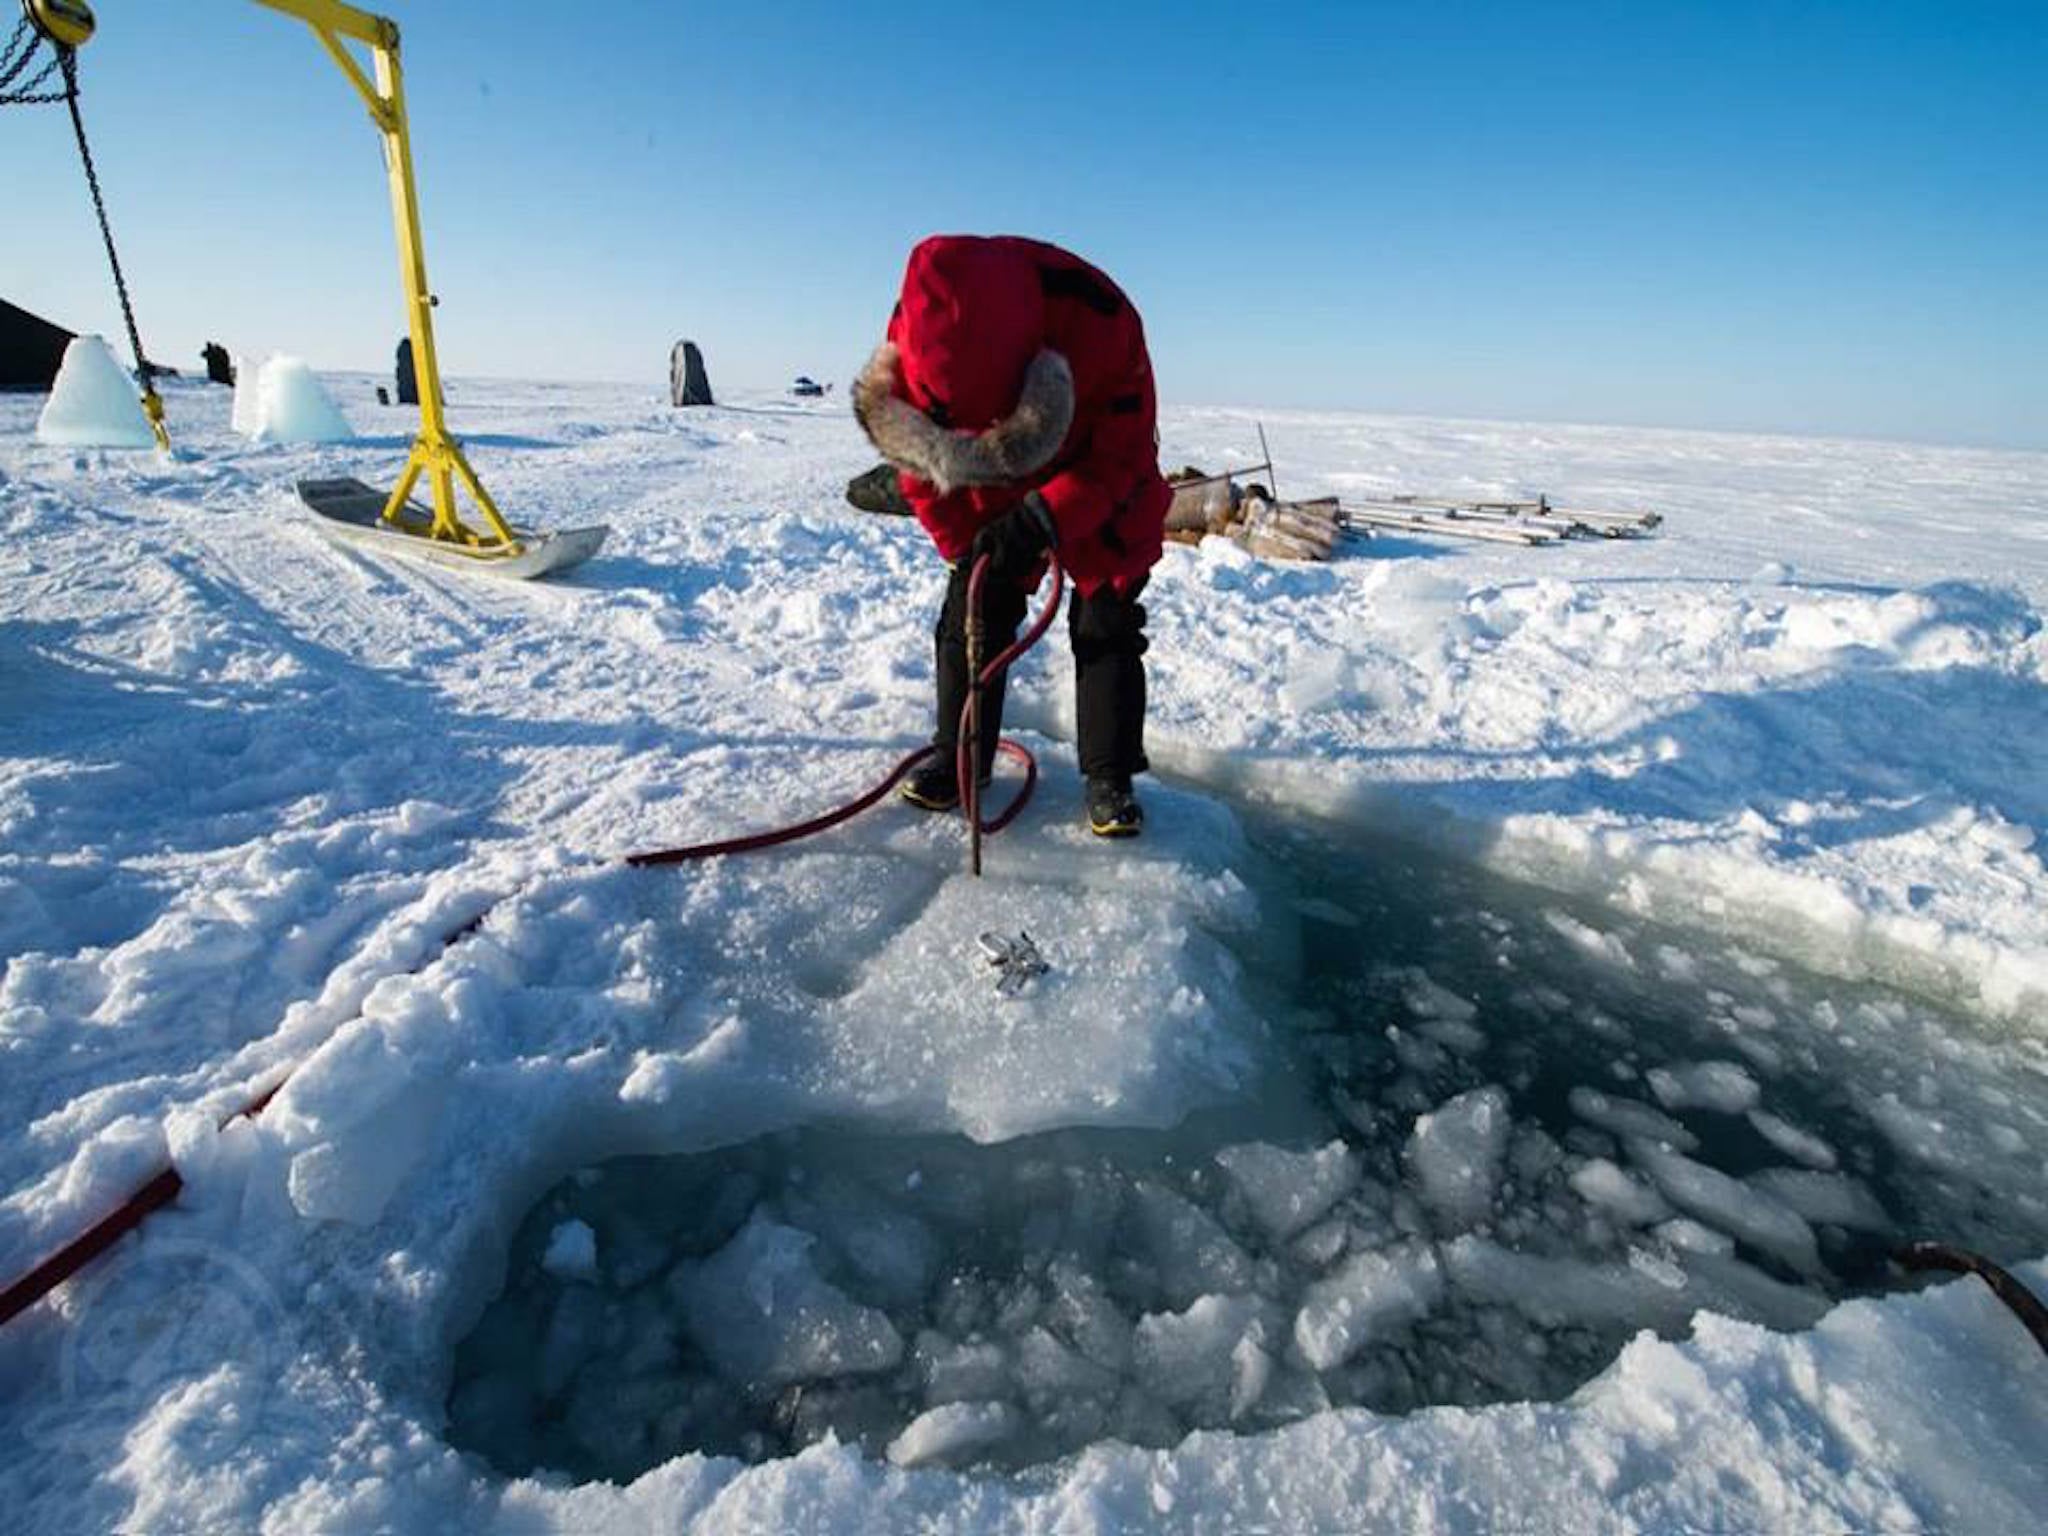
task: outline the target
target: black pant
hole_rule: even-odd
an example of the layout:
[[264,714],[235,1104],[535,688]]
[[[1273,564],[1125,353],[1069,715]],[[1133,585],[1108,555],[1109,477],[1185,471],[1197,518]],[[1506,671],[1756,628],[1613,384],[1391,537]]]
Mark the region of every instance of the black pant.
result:
[[[1107,583],[1088,597],[1075,593],[1068,603],[1068,628],[1075,665],[1079,764],[1085,777],[1127,778],[1149,767],[1142,742],[1147,683],[1142,658],[1148,646],[1145,609],[1137,599],[1146,582],[1143,577],[1124,595]],[[965,649],[969,565],[963,560],[954,565],[935,633],[937,719],[934,740],[943,756],[956,751],[960,717],[967,698],[969,678]],[[990,579],[983,584],[984,631],[983,664],[1013,642],[1026,610],[1029,595],[1013,586]],[[998,677],[984,692],[981,717],[981,770],[984,775],[993,767],[1007,677]]]

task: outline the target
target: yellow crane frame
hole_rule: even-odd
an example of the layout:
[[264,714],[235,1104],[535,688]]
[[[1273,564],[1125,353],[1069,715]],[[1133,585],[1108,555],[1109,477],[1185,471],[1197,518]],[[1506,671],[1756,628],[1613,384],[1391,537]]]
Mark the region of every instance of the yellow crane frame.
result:
[[[257,4],[305,22],[361,97],[383,141],[420,403],[421,426],[400,478],[382,510],[385,522],[401,527],[401,511],[423,475],[431,487],[433,516],[429,537],[466,546],[485,557],[518,553],[522,543],[498,510],[446,425],[431,311],[436,301],[428,288],[401,72],[399,30],[395,22],[336,0],[254,0]],[[465,486],[490,527],[488,536],[469,529],[457,515],[456,482]],[[368,45],[375,77],[373,81],[345,40]]]

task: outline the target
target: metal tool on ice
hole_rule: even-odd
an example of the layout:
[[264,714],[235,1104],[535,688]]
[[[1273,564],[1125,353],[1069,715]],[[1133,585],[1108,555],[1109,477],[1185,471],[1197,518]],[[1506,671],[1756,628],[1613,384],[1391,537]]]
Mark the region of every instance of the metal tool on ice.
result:
[[985,959],[1000,972],[995,988],[1000,996],[1013,997],[1020,995],[1037,977],[1048,973],[1052,969],[1026,931],[1020,930],[1016,938],[1012,939],[991,930],[978,935],[978,944]]

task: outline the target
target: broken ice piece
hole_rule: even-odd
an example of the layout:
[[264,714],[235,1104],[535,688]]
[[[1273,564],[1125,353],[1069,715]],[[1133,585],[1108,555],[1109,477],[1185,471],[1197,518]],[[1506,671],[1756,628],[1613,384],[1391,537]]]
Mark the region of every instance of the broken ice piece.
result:
[[886,1453],[891,1464],[905,1468],[966,1461],[1004,1440],[1016,1426],[1015,1410],[1002,1402],[952,1402],[922,1412],[888,1445]]

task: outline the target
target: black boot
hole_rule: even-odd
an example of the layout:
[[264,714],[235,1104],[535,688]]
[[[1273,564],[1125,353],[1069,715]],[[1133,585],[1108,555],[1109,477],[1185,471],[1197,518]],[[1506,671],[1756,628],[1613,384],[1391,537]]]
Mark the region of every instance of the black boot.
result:
[[1106,837],[1129,837],[1139,835],[1143,824],[1143,812],[1128,777],[1095,776],[1088,779],[1086,789],[1086,803],[1090,828],[1095,835]]
[[1077,742],[1081,769],[1087,781],[1086,804],[1091,831],[1105,837],[1133,837],[1142,829],[1142,811],[1131,789],[1132,776],[1148,767],[1142,739],[1147,692],[1143,657],[1147,649],[1145,608],[1137,599],[1145,584],[1142,578],[1120,593],[1109,584],[1086,596],[1077,596],[1069,606],[1069,626],[1076,667]]
[[[899,786],[898,793],[902,799],[919,808],[932,811],[950,811],[957,808],[960,802],[957,772],[957,754],[950,752],[930,758],[913,771]],[[991,783],[991,776],[985,772],[979,779],[980,787],[985,788]]]

